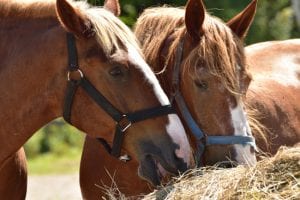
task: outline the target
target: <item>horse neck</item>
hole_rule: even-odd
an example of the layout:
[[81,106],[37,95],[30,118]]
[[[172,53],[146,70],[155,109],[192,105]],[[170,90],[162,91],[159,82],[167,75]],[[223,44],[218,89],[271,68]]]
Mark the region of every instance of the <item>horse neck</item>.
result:
[[0,120],[1,124],[0,137],[1,148],[0,155],[0,163],[22,146],[33,133],[47,123],[61,115],[62,105],[66,86],[65,75],[65,67],[67,63],[66,43],[62,27],[61,29],[56,19],[47,18],[49,19],[27,19],[29,20],[17,19],[1,20],[0,23],[0,56],[3,60],[0,60],[0,89],[1,93],[0,102],[0,107],[1,113]]

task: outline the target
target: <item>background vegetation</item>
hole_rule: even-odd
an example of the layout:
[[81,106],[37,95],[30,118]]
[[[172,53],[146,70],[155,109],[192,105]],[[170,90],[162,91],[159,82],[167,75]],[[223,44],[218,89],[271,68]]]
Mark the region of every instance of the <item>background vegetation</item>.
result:
[[[247,44],[257,43],[258,42],[272,40],[286,39],[300,36],[299,30],[296,25],[295,15],[290,0],[258,0],[258,8],[255,20],[249,33],[249,36],[246,41]],[[132,26],[135,22],[136,19],[143,10],[148,7],[167,5],[176,6],[184,6],[188,0],[120,0],[122,11],[121,18],[127,25]],[[207,10],[213,15],[219,17],[226,22],[246,7],[252,0],[204,0]],[[88,0],[89,3],[102,6],[104,1],[105,0]]]
[[[63,119],[58,119],[44,127],[35,134],[25,146],[26,153],[29,160],[29,169],[37,173],[55,172],[54,168],[64,172],[66,169],[71,171],[78,166],[79,159],[83,140],[83,135],[76,129],[64,123]],[[300,37],[300,33],[296,25],[295,11],[293,11],[290,0],[259,0],[258,9],[253,26],[251,28],[245,44],[250,44],[263,41],[285,39],[296,37]],[[157,0],[120,0],[122,11],[121,19],[129,26],[133,26],[136,19],[143,10],[148,7],[167,4],[173,6],[184,6],[187,0],[167,0],[163,1]],[[205,0],[205,4],[208,10],[212,15],[217,16],[226,21],[232,18],[249,4],[250,0]],[[92,4],[102,6],[105,0],[87,0]]]

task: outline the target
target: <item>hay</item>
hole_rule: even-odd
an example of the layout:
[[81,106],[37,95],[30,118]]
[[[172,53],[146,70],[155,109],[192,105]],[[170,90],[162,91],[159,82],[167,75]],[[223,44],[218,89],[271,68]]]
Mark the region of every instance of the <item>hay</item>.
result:
[[300,147],[296,147],[294,148],[282,148],[274,157],[265,159],[259,162],[256,166],[251,168],[243,166],[230,169],[223,169],[209,168],[193,170],[185,175],[178,178],[170,191],[166,193],[164,190],[156,191],[148,195],[144,198],[145,200],[156,199],[222,199],[300,199]]
[[[299,147],[289,148],[281,148],[277,154],[273,157],[264,159],[257,163],[256,167],[251,167],[239,166],[235,168],[227,169],[219,169],[215,167],[192,170],[181,176],[174,179],[171,183],[159,190],[153,192],[143,198],[145,200],[158,200],[162,199],[169,200],[190,199],[188,200],[197,199],[244,199],[279,199],[292,200],[300,199],[300,145]],[[122,199],[127,199],[123,197]]]

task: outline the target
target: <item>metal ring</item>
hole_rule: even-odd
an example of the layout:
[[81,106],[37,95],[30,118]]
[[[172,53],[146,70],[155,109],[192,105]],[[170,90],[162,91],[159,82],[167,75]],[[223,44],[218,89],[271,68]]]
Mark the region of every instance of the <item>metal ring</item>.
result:
[[67,76],[67,80],[70,81],[71,80],[70,75],[71,73],[75,72],[79,72],[81,78],[81,80],[84,76],[83,72],[79,69],[77,69],[73,71],[68,71]]
[[125,132],[132,124],[132,122],[128,119],[126,115],[123,115],[121,120],[118,122],[117,123],[117,124],[122,132]]

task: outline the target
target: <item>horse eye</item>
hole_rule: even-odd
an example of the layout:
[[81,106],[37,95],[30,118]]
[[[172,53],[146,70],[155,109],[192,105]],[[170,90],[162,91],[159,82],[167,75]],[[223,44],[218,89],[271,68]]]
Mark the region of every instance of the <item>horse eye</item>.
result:
[[195,83],[199,89],[200,88],[202,90],[207,90],[208,88],[208,83],[205,81],[195,81]]
[[123,74],[122,70],[120,66],[117,66],[115,67],[109,71],[110,75],[114,77],[118,77],[123,76]]

